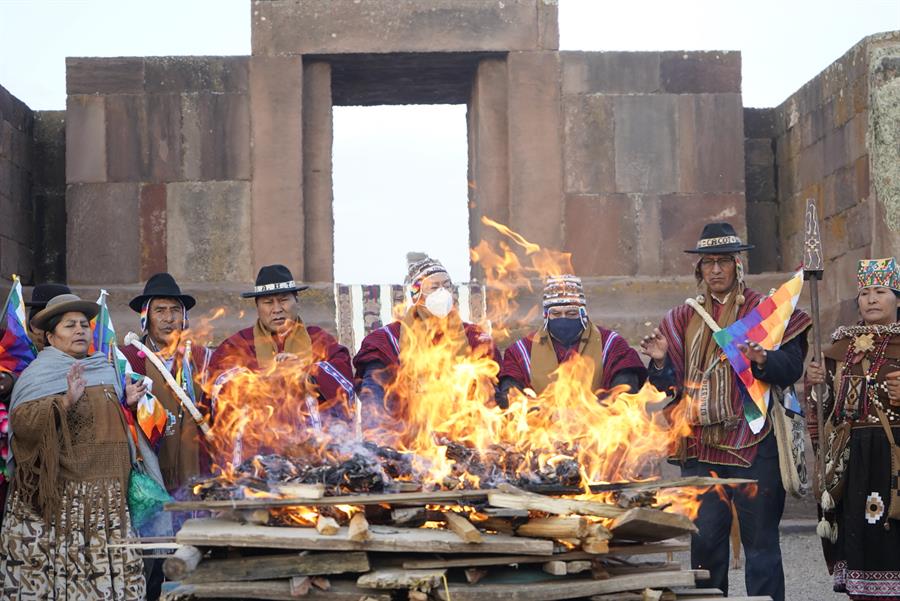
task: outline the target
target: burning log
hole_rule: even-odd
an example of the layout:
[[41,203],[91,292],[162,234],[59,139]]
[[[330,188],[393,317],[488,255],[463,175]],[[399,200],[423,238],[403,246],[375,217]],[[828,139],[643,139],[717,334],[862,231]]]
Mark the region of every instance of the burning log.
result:
[[580,539],[587,536],[589,523],[586,518],[577,516],[565,517],[555,516],[544,518],[534,518],[523,524],[515,530],[518,535],[538,538],[561,539]]
[[450,530],[456,534],[459,538],[468,543],[483,543],[483,538],[481,534],[466,517],[456,512],[448,511],[442,514]]

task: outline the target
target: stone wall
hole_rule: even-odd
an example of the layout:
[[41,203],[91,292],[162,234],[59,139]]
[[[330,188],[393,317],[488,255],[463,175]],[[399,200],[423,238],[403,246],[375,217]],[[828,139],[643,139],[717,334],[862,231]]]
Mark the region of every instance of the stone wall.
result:
[[691,259],[681,251],[693,247],[704,223],[719,220],[729,221],[745,236],[743,133],[740,54],[736,52],[562,52],[562,82],[565,248],[573,253],[576,271],[584,276],[689,274]]
[[191,57],[187,58],[67,58],[66,152],[68,279],[74,284],[127,284],[141,281],[157,271],[168,270],[178,278],[200,281],[245,281],[251,277],[250,126],[248,57]]
[[34,123],[34,114],[26,105],[4,88],[0,86],[0,282],[9,282],[12,274],[18,274],[24,283],[33,281],[35,270],[35,258],[33,250],[34,232],[34,212],[32,206],[31,192],[34,165],[32,158]]
[[[775,191],[780,255],[774,268],[792,270],[801,261],[804,238],[804,214],[807,197],[816,199],[822,226],[823,247],[826,257],[823,303],[826,307],[823,325],[854,320],[855,272],[858,259],[896,255],[900,236],[900,124],[900,31],[867,37],[778,106],[767,112],[746,115],[766,124],[753,134],[764,138],[769,126],[774,143]],[[748,186],[748,206],[765,205],[765,215],[771,220],[770,185],[761,182],[752,195]],[[748,154],[748,172],[760,173],[759,168]],[[762,139],[748,139],[746,144],[758,147],[766,145]]]

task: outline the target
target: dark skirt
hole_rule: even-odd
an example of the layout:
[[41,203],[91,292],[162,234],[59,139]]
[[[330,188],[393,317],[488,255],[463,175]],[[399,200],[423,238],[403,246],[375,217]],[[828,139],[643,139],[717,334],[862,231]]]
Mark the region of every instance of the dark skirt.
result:
[[[853,599],[900,599],[900,521],[887,519],[891,498],[891,457],[889,443],[882,426],[854,428],[850,440],[850,454],[846,476],[847,480],[844,495],[836,508],[838,539],[831,551],[834,561],[834,591],[847,593]],[[900,440],[900,427],[894,427],[895,440]]]

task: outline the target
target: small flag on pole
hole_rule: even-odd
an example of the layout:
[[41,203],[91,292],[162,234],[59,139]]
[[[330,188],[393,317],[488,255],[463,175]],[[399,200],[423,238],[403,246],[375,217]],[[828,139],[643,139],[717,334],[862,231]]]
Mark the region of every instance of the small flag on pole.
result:
[[745,402],[744,409],[745,417],[754,433],[761,431],[764,425],[770,392],[770,384],[754,379],[749,359],[738,349],[738,345],[748,341],[757,343],[767,350],[777,350],[780,346],[788,323],[796,307],[803,285],[803,271],[798,271],[793,277],[779,288],[770,296],[762,300],[759,305],[743,318],[714,334],[714,339],[723,350],[732,366],[751,397],[752,403]]
[[26,316],[21,283],[17,275],[13,275],[13,284],[3,308],[2,319],[0,323],[5,328],[0,339],[0,371],[8,372],[18,376],[30,363],[37,356],[37,350],[28,335],[26,325]]

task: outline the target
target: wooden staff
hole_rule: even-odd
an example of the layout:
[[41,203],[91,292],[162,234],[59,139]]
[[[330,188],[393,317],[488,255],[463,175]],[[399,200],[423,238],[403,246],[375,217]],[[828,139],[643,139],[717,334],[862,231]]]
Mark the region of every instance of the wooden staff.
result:
[[[815,199],[808,198],[805,216],[805,240],[803,266],[804,277],[810,284],[810,296],[812,319],[814,361],[821,361],[822,351],[818,289],[818,283],[823,277],[824,265],[821,239]],[[817,475],[820,486],[824,489],[824,411],[823,407],[824,399],[824,384],[815,384],[814,388],[816,397],[817,440],[818,444],[817,461]]]
[[129,332],[125,337],[125,344],[133,346],[143,353],[146,357],[157,369],[162,375],[166,383],[174,393],[184,407],[189,413],[202,432],[209,439],[213,439],[210,428],[197,408],[181,386],[179,386],[170,372],[155,353],[141,342],[139,336],[133,332]]

